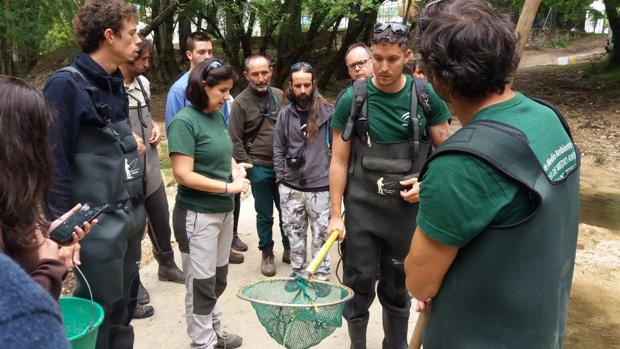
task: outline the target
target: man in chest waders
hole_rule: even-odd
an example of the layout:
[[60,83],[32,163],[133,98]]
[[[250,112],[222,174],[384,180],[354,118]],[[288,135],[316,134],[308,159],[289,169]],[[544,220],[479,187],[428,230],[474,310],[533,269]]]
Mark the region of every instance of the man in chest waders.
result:
[[427,8],[421,14],[419,47],[422,70],[464,126],[439,147],[420,174],[420,205],[414,237],[405,265],[408,289],[418,301],[418,310],[432,305],[423,338],[424,349],[481,348],[561,348],[575,257],[579,214],[579,153],[566,123],[559,113],[547,104],[528,98],[512,89],[509,81],[518,64],[515,49],[517,36],[509,16],[502,15],[488,4],[477,0],[443,1]]
[[[141,41],[137,58],[119,66],[124,78],[124,84],[129,100],[129,115],[132,131],[144,140],[146,150],[140,159],[144,167],[143,181],[145,201],[144,205],[147,212],[147,231],[152,244],[153,254],[158,264],[158,270],[157,274],[160,281],[169,281],[184,284],[185,280],[183,272],[178,268],[175,262],[171,242],[172,231],[169,223],[170,219],[169,208],[160,168],[158,145],[161,139],[160,127],[158,123],[153,120],[151,113],[151,102],[150,82],[143,74],[149,69],[152,46],[149,40],[140,36]],[[150,317],[154,314],[154,309],[150,304],[150,295],[141,283],[138,295],[138,304],[133,315],[134,319]]]
[[[140,41],[137,32],[138,13],[134,7],[117,0],[93,0],[82,6],[73,22],[73,28],[78,42],[83,51],[70,66],[61,69],[53,74],[44,86],[44,95],[54,114],[54,120],[49,132],[54,164],[54,181],[48,200],[52,213],[57,215],[67,211],[77,203],[90,203],[97,206],[109,205],[89,235],[81,241],[81,268],[92,290],[94,300],[104,307],[105,317],[98,333],[97,349],[133,348],[134,336],[130,321],[135,308],[139,282],[138,270],[141,255],[140,244],[145,222],[145,210],[143,205],[142,168],[139,160],[138,147],[131,130],[128,115],[128,102],[119,65],[136,58]],[[89,299],[90,295],[83,278],[78,278],[79,286],[75,292],[76,296]]]
[[[344,283],[355,291],[355,297],[346,304],[344,311],[351,340],[351,348],[360,349],[366,348],[366,329],[369,317],[368,310],[375,297],[375,285],[378,280],[377,294],[383,307],[384,348],[407,348],[407,326],[411,301],[405,286],[404,261],[416,222],[418,185],[417,174],[431,152],[431,145],[436,146],[447,138],[449,113],[445,104],[425,81],[414,81],[410,75],[403,74],[404,65],[413,55],[406,47],[408,36],[407,28],[399,23],[376,23],[372,40],[372,60],[374,76],[354,83],[338,101],[333,118],[333,155],[329,172],[329,181],[331,200],[331,215],[328,231],[335,229],[345,232]],[[343,221],[341,207],[344,198],[347,221]]]

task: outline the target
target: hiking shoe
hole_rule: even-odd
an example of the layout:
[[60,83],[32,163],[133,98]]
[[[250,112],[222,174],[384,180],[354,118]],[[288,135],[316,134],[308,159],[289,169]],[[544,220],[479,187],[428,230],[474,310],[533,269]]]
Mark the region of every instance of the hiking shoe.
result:
[[242,344],[242,338],[239,336],[235,334],[229,333],[223,330],[222,335],[222,337],[218,336],[217,345],[216,343],[215,348],[222,349],[231,349],[240,347]]
[[133,317],[133,319],[142,319],[150,317],[154,315],[154,308],[150,305],[143,304],[138,304],[134,310]]
[[237,251],[243,252],[248,250],[248,245],[242,241],[239,237],[237,233],[235,233],[233,237],[232,243],[231,245],[232,249],[236,250]]
[[229,258],[229,263],[232,264],[240,264],[244,262],[244,255],[240,253],[234,252],[231,248]]
[[285,249],[282,256],[282,262],[286,264],[291,264],[290,255],[290,249]]
[[270,248],[266,248],[262,251],[261,272],[262,274],[269,277],[275,275],[276,273],[276,267],[275,269],[273,250]]
[[148,292],[144,287],[140,281],[138,290],[137,301],[138,305],[144,305],[149,303],[150,301],[150,296]]

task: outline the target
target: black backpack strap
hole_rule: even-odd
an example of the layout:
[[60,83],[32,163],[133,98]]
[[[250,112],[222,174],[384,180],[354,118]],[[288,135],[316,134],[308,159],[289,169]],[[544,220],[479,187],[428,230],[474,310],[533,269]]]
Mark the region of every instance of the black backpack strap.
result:
[[418,155],[420,151],[420,123],[417,114],[418,98],[418,94],[416,80],[412,79],[411,87],[410,106],[409,129],[411,133],[411,137],[410,139],[412,150],[412,159],[415,159]]
[[367,95],[366,86],[366,80],[360,80],[353,83],[354,95],[352,99],[351,108],[351,112],[348,119],[342,134],[342,139],[345,141],[350,141],[355,126],[357,129],[357,121],[361,119],[366,125],[366,131],[363,133],[365,137],[367,133],[367,106],[366,99]]
[[431,109],[429,87],[429,82],[425,79],[415,79],[414,77],[415,88],[417,96],[417,102],[422,108],[425,115],[426,116],[430,115]]
[[151,112],[150,105],[150,98],[147,94],[145,90],[142,82],[140,78],[140,76],[136,76],[135,78],[140,88],[142,94],[145,101],[146,106],[149,112]]

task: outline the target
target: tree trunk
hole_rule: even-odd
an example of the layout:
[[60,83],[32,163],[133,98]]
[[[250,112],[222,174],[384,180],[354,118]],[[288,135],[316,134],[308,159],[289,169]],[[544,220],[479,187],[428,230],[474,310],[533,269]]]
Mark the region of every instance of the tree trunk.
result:
[[[8,33],[8,29],[10,25],[8,18],[4,18],[4,23],[0,23],[0,72],[5,75],[13,75],[14,71],[14,67],[12,53],[12,46],[11,39]],[[4,11],[9,12],[11,8],[11,0],[4,0]]]
[[[174,24],[174,20],[172,15],[168,15],[158,26],[154,26],[154,42],[157,53],[157,63],[153,66],[158,66],[161,78],[164,83],[170,84],[176,79],[180,72],[179,68],[176,61],[172,39]],[[153,18],[157,18],[162,14],[158,11],[163,8],[166,9],[170,7],[170,0],[154,0],[152,3]]]
[[193,13],[187,10],[185,10],[179,13],[178,20],[179,47],[179,54],[181,58],[181,62],[187,62],[187,58],[185,54],[187,50],[187,38],[191,33],[191,20]]
[[620,15],[617,9],[620,4],[620,0],[604,0],[606,11],[607,18],[609,22],[610,28],[613,34],[612,38],[613,42],[613,49],[610,56],[609,63],[610,67],[620,67]]
[[275,80],[274,86],[282,87],[288,75],[288,67],[300,58],[296,49],[303,38],[301,27],[301,17],[302,7],[301,0],[285,0],[283,7],[283,19],[277,43],[277,56]]
[[516,30],[519,35],[519,40],[517,43],[517,48],[516,52],[517,56],[521,57],[526,47],[530,34],[533,22],[534,22],[541,0],[525,0],[517,25]]

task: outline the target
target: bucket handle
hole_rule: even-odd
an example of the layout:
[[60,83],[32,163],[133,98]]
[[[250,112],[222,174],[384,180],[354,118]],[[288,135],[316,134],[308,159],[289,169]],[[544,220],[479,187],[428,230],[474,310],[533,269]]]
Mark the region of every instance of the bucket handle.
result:
[[77,269],[77,270],[86,284],[87,288],[89,292],[91,303],[91,314],[88,329],[87,327],[86,331],[90,330],[93,326],[94,318],[94,303],[93,294],[90,286],[88,281],[85,277],[83,273],[77,265],[78,264],[74,264],[75,269]]

